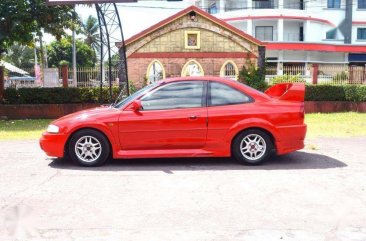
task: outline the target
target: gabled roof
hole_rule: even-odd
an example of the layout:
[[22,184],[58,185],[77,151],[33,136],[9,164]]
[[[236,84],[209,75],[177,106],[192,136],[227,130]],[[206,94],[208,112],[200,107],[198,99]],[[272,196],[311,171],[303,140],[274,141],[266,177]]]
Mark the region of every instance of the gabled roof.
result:
[[0,62],[0,66],[4,66],[5,68],[6,69],[12,72],[21,74],[25,75],[29,75],[29,73],[9,63],[1,60]]
[[197,14],[209,20],[230,31],[242,37],[255,44],[260,46],[264,45],[262,42],[255,38],[238,29],[222,20],[219,19],[206,12],[195,6],[191,6],[161,21],[154,25],[135,35],[131,37],[125,41],[125,45],[128,45],[142,38],[158,29],[163,27],[181,17],[193,11]]

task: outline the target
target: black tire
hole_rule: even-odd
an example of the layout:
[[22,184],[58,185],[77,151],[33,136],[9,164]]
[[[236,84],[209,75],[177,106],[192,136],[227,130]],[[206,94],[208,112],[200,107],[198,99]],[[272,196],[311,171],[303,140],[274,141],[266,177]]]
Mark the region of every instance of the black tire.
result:
[[[77,164],[81,166],[85,166],[89,167],[100,166],[104,164],[107,160],[110,154],[110,146],[108,141],[105,136],[101,133],[95,130],[89,129],[83,129],[73,134],[69,142],[68,149],[68,155],[71,159],[73,161]],[[75,146],[78,145],[78,148]]]
[[[257,165],[261,164],[269,158],[273,149],[273,144],[271,139],[269,135],[265,132],[260,130],[254,129],[250,129],[245,131],[244,131],[237,135],[233,141],[232,146],[232,153],[236,160],[242,164],[249,165]],[[253,140],[257,137],[257,143]],[[247,145],[245,141],[249,142]],[[244,148],[242,153],[242,147]]]

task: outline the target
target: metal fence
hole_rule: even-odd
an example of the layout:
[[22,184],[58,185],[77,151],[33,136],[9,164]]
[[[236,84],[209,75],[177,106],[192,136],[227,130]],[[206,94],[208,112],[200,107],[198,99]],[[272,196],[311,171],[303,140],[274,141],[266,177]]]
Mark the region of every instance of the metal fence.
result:
[[[73,69],[68,69],[69,83],[70,86],[79,87],[99,87],[102,82],[103,87],[104,86],[109,86],[108,80],[109,78],[109,74],[108,67],[105,67],[103,71],[102,72],[100,68],[92,67],[85,67],[81,68],[77,68],[76,75],[76,81],[73,81]],[[118,86],[119,81],[118,76],[118,68],[113,66],[112,71],[112,85],[114,86]]]
[[284,83],[289,83],[287,82],[296,83],[306,83],[311,84],[312,82],[312,74],[310,69],[305,66],[285,66],[279,67],[275,66],[271,66],[266,68],[266,80],[269,84]]
[[[48,68],[43,70],[43,77],[41,72],[37,73],[34,68],[23,69],[27,74],[20,74],[12,72],[7,72],[5,79],[5,88],[25,88],[46,87],[50,88],[55,87],[63,87],[63,74],[61,68]],[[76,80],[73,79],[73,69],[69,68],[67,72],[68,86],[73,87],[98,87],[102,84],[104,86],[109,86],[108,80],[109,78],[109,74],[108,67],[105,67],[103,71],[98,67],[82,67],[76,69]],[[112,71],[112,86],[118,86],[119,82],[118,75],[118,68],[113,66]]]
[[[320,65],[316,67],[310,64],[306,65],[287,65],[273,64],[266,68],[266,81],[270,84],[289,82],[295,82],[311,84],[366,84],[366,66],[335,65]],[[48,68],[43,71],[43,78],[38,70],[38,74],[33,68],[30,69],[23,69],[27,74],[19,74],[7,71],[5,79],[5,88],[40,87],[63,87],[63,70],[56,68]],[[68,86],[73,87],[99,87],[102,82],[102,86],[108,86],[109,72],[107,67],[102,71],[99,67],[88,68],[77,68],[76,76],[76,80],[73,79],[73,72],[72,67],[68,69],[67,73]],[[112,67],[112,85],[117,87],[119,83],[118,74],[118,68]],[[180,71],[180,67],[173,63],[166,66],[166,70],[170,73],[181,72],[172,70],[178,67]],[[175,77],[173,74],[168,77]],[[213,70],[215,66],[211,66]],[[316,75],[314,71],[318,73]]]
[[350,66],[344,65],[346,66],[324,65],[326,66],[319,66],[319,70],[318,81],[319,83],[336,84],[366,84],[366,70],[365,66]]
[[[280,67],[274,66],[267,67],[266,72],[266,81],[271,84],[278,83],[291,82],[295,82],[311,84],[366,84],[366,66],[333,65],[319,65],[317,68],[313,65],[299,65],[297,66],[284,66]],[[315,70],[318,74],[313,74]]]

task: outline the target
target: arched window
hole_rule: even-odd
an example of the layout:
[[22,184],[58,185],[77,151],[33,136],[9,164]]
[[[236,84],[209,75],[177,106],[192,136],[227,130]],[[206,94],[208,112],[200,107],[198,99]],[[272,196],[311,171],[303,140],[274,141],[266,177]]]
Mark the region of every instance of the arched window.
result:
[[153,60],[148,67],[146,76],[148,84],[155,83],[155,82],[165,78],[165,71],[163,66],[161,62],[157,60]]
[[234,62],[229,60],[223,64],[223,65],[220,72],[220,76],[226,78],[228,78],[236,80],[238,79],[238,75],[239,73],[238,68]]
[[202,66],[195,60],[189,60],[184,66],[182,70],[181,76],[183,77],[188,76],[204,76],[204,72]]

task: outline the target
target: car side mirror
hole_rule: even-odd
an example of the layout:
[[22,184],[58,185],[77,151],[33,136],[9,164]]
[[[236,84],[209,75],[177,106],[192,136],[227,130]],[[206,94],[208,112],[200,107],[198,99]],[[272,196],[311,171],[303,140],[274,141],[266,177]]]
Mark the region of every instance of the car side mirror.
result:
[[134,100],[132,103],[132,109],[136,112],[140,111],[142,108],[141,100]]

